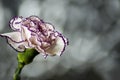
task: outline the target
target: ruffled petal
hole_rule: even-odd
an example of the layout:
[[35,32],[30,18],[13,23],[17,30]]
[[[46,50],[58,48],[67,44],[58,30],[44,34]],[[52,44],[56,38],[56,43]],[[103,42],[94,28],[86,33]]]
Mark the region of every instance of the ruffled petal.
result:
[[41,42],[37,40],[37,37],[36,36],[32,36],[29,40],[29,45],[32,47],[41,46]]
[[18,43],[22,42],[23,41],[24,41],[21,36],[21,33],[19,32],[12,32],[8,33],[0,34],[0,36],[8,38],[12,41]]
[[58,36],[56,39],[56,43],[51,46],[46,52],[51,55],[56,55],[60,56],[64,50],[65,46],[65,42],[64,42],[63,38]]
[[26,49],[24,48],[29,48],[28,43],[27,41],[26,41],[21,38],[21,33],[19,32],[13,32],[9,33],[5,33],[0,35],[0,36],[5,37],[7,38],[8,44],[9,44],[15,49],[18,51],[24,51]]
[[10,27],[14,30],[21,30],[21,25],[22,27],[21,23],[22,21],[22,17],[17,17],[13,19],[10,21]]
[[21,26],[21,33],[22,39],[24,39],[29,41],[29,39],[31,36],[31,32],[32,31],[28,30],[28,28],[23,26],[22,28]]
[[21,52],[25,50],[27,48],[31,48],[28,46],[28,42],[27,41],[23,41],[19,43],[17,43],[8,38],[7,41],[8,39],[8,44],[10,44],[10,46],[14,48],[16,50]]
[[48,23],[44,24],[46,25],[46,28],[52,31],[54,30],[54,26],[52,24]]

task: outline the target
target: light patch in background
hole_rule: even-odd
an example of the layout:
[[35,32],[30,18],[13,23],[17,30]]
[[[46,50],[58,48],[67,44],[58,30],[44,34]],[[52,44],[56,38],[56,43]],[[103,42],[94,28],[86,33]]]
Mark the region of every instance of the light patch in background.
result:
[[43,8],[42,16],[43,14],[43,19],[44,19],[49,22],[53,24],[57,30],[62,32],[63,31],[63,27],[66,21],[66,4],[67,4],[65,0],[48,0],[44,2],[43,5],[42,10]]
[[[106,53],[102,50],[100,45],[99,44],[99,36],[93,36],[95,37],[91,36],[94,38],[82,37],[81,35],[80,37],[76,39],[76,40],[73,44],[69,45],[69,52],[64,56],[62,57],[66,57],[66,58],[64,58],[68,61],[62,62],[63,66],[67,68],[67,67],[70,68],[74,68],[74,67],[83,65],[87,63],[91,63],[89,64],[96,62],[102,58],[107,56],[108,53]],[[71,57],[72,59],[73,60],[69,59],[71,60],[67,60],[67,56],[68,57]],[[90,32],[89,34],[91,34]],[[90,37],[90,35],[88,36]],[[73,48],[74,47],[76,48]]]
[[41,6],[39,0],[24,0],[26,1],[22,1],[24,2],[20,5],[18,13],[19,16],[27,17],[33,15],[39,16],[41,12]]
[[0,31],[2,31],[5,25],[4,12],[4,10],[0,2]]
[[109,16],[114,19],[118,17],[120,13],[120,1],[118,0],[113,0],[115,1],[111,0],[109,0],[105,3],[107,3],[106,9]]

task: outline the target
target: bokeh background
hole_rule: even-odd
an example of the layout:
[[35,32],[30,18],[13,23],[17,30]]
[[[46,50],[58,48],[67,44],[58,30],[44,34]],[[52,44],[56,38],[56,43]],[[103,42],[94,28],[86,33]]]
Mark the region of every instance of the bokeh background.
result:
[[[3,33],[12,31],[9,26],[9,23],[10,19],[16,16],[20,16],[27,17],[31,15],[36,15],[38,16],[45,21],[53,24],[57,30],[64,34],[69,40],[69,45],[66,49],[64,53],[61,57],[56,56],[54,57],[49,57],[45,60],[42,55],[38,55],[31,64],[28,65],[24,67],[21,74],[22,78],[22,80],[120,80],[120,0],[0,0],[0,33]],[[6,42],[5,38],[0,37],[0,80],[12,80],[12,77],[16,67],[17,67],[17,59],[16,61],[17,52],[12,49]]]

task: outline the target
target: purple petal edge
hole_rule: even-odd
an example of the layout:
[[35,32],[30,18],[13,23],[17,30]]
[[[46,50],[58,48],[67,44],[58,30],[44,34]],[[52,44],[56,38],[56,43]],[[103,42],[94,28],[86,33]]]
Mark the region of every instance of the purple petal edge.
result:
[[[61,37],[64,43],[64,47],[60,53],[60,56],[63,54],[64,51],[64,52],[67,45],[69,45],[69,41],[68,41],[68,38],[66,38],[60,33],[58,31],[56,31],[59,35],[58,36]],[[65,39],[67,39],[65,40]],[[66,41],[67,40],[67,41]]]
[[0,34],[1,37],[5,37],[7,41],[7,42],[10,46],[11,47],[16,51],[19,52],[23,52],[25,51],[20,51],[16,49],[8,42],[8,38],[12,41],[16,43],[26,42],[25,41],[25,40],[18,42],[17,42],[13,40],[9,37],[8,36],[4,36]]
[[10,40],[16,43],[17,43],[25,42],[25,40],[19,41],[20,42],[15,41],[9,37],[8,36],[4,36],[0,34],[1,37],[9,38]]
[[[21,18],[22,19],[24,17],[20,16],[18,17],[13,17],[9,22],[9,27],[14,31],[19,31],[19,29],[17,29],[12,26],[14,21],[15,21],[16,18]],[[12,22],[10,21],[13,20]]]

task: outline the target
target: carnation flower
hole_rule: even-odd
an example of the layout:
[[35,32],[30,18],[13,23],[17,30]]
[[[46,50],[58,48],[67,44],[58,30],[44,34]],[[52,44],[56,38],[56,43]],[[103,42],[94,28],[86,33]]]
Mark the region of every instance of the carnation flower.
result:
[[30,48],[34,49],[45,56],[46,57],[48,55],[58,55],[60,56],[63,52],[64,51],[66,46],[68,45],[68,41],[67,38],[66,38],[59,32],[55,30],[54,26],[49,23],[45,22],[37,17],[38,16],[32,16],[25,18],[21,17],[17,17],[13,18],[10,22],[10,26],[13,30],[13,32],[1,34],[1,36],[6,37],[9,44],[16,50],[22,52],[26,50],[24,49]]

